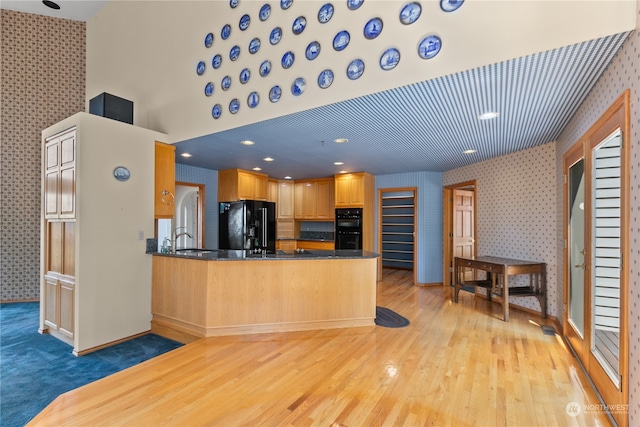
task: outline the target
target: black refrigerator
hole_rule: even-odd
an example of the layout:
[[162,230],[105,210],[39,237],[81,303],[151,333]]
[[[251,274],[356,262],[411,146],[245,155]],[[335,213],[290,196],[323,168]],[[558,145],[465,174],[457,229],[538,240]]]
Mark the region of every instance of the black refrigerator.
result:
[[253,252],[265,251],[275,253],[276,221],[275,202],[269,202],[248,200],[233,202],[219,202],[219,249],[243,250],[249,250]]

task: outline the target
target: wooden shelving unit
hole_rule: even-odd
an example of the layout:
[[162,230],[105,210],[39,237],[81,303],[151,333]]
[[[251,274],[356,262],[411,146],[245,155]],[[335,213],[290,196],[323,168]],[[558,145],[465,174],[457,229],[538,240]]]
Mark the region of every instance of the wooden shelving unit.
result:
[[414,267],[414,244],[415,246],[414,221],[415,208],[414,201],[414,196],[412,192],[405,191],[401,192],[386,192],[382,197],[382,246],[381,250],[382,256],[382,266],[386,267],[408,269],[412,270]]

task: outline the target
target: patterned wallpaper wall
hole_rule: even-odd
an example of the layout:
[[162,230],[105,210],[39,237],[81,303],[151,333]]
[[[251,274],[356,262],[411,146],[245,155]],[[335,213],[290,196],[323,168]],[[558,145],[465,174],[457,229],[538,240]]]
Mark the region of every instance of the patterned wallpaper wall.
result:
[[204,236],[206,248],[218,248],[218,203],[217,201],[218,175],[217,171],[213,170],[190,166],[182,164],[176,164],[176,181],[183,182],[201,184],[205,185],[205,232]]
[[[629,312],[629,426],[640,426],[640,332],[638,328],[640,322],[640,111],[640,4],[639,2],[636,30],[625,44],[561,135],[557,143],[556,164],[556,179],[558,191],[556,195],[556,203],[562,207],[562,156],[591,126],[602,114],[626,89],[630,89],[631,97],[630,166],[630,227],[629,282],[628,306]],[[559,243],[556,250],[558,261],[558,271],[562,272],[562,247]],[[557,223],[562,224],[562,209],[557,212]],[[559,226],[557,233],[557,241],[562,242],[562,230]],[[562,278],[560,274],[558,288],[562,289]]]
[[0,222],[0,279],[1,287],[0,300],[38,300],[40,292],[40,223],[41,201],[41,131],[67,117],[84,110],[85,100],[85,22],[64,20],[2,9],[0,13],[1,21],[1,98],[2,124],[0,132],[1,148],[1,190],[2,210]]
[[[514,153],[461,168],[445,172],[442,185],[450,185],[473,180],[477,180],[477,221],[478,255],[504,257],[545,262],[547,266],[548,308],[549,315],[560,317],[559,307],[562,302],[562,292],[557,285],[556,232],[556,219],[555,144],[551,143],[539,147]],[[535,297],[513,297],[512,304],[539,311],[541,307]],[[522,276],[513,280],[523,280]]]
[[[417,205],[416,209],[417,225],[416,249],[418,254],[416,269],[416,279],[418,283],[425,284],[442,283],[442,174],[438,172],[412,172],[399,174],[379,175],[375,177],[375,215],[374,219],[376,227],[375,235],[378,236],[378,189],[390,188],[417,187]],[[377,239],[375,239],[375,250],[378,251],[377,244]]]

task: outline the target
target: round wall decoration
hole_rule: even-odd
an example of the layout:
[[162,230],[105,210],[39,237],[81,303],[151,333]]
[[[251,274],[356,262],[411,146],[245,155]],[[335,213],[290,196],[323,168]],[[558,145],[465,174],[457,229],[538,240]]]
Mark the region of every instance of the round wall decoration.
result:
[[271,6],[268,4],[264,4],[261,8],[259,12],[259,17],[260,21],[265,21],[269,18],[271,11]]
[[123,166],[117,166],[113,171],[113,175],[115,179],[122,182],[127,181],[130,177],[130,173],[129,169]]
[[213,33],[208,33],[205,37],[204,44],[206,48],[210,48],[213,45],[214,37]]
[[303,93],[306,88],[306,82],[303,77],[299,77],[294,80],[291,87],[291,91],[294,96],[299,96]]
[[221,38],[224,40],[228,39],[231,33],[231,26],[228,24],[226,24],[222,27],[221,32]]
[[343,30],[336,34],[336,35],[333,40],[333,46],[336,51],[341,51],[345,49],[348,45],[350,41],[350,35],[348,31],[344,30]]
[[299,17],[295,19],[292,25],[292,32],[296,35],[298,35],[302,33],[306,27],[306,22],[307,24],[306,18],[303,16],[299,16]]
[[351,10],[355,10],[357,9],[363,4],[364,0],[347,0],[347,7]]
[[222,108],[220,104],[217,104],[213,106],[212,111],[212,116],[214,119],[218,119],[221,115],[222,111]]
[[361,77],[364,72],[365,66],[364,62],[360,59],[355,59],[348,64],[347,71],[347,77],[352,80],[355,80]]
[[383,21],[378,17],[370,19],[365,25],[363,32],[366,39],[372,40],[376,38],[381,32],[383,28]]
[[428,59],[432,58],[438,54],[441,48],[442,44],[441,40],[438,36],[434,35],[428,35],[422,39],[418,45],[418,53],[420,57],[424,59]]
[[231,114],[235,114],[239,111],[240,105],[239,100],[236,98],[235,98],[231,100],[229,106],[229,110]]
[[282,90],[280,86],[277,85],[272,87],[269,93],[269,98],[272,103],[277,103],[280,99],[282,94]]
[[464,0],[441,0],[440,2],[440,6],[443,11],[448,12],[452,12],[458,9],[464,2]]
[[249,48],[248,49],[250,54],[255,54],[260,49],[261,43],[260,39],[256,37],[251,40],[249,44]]
[[259,71],[260,76],[265,77],[270,73],[272,66],[270,61],[269,60],[265,60],[260,64]]
[[250,17],[248,14],[244,14],[240,19],[239,24],[239,29],[242,31],[244,31],[249,27],[250,23]]
[[285,10],[290,8],[293,2],[293,0],[280,0],[280,5],[282,10]]
[[381,55],[380,60],[380,67],[386,71],[391,70],[397,66],[400,60],[400,53],[398,49],[394,48],[389,48]]
[[249,68],[245,68],[243,69],[242,69],[239,75],[239,79],[241,84],[245,84],[249,81],[250,77],[250,73],[251,75]]
[[211,96],[213,94],[214,90],[214,86],[212,82],[208,82],[205,86],[204,92],[207,97]]
[[240,48],[238,45],[234,45],[230,50],[229,57],[231,61],[233,61],[237,60],[240,54]]
[[293,52],[291,51],[287,51],[283,56],[281,60],[281,64],[284,69],[286,69],[290,68],[293,64],[295,60],[295,56]]
[[231,85],[231,80],[230,76],[226,76],[222,79],[221,83],[221,87],[223,91],[225,91],[229,89]]
[[229,4],[232,9],[237,7],[239,4],[239,0],[230,0],[229,3]]
[[247,103],[250,108],[254,108],[258,106],[260,99],[259,94],[255,91],[250,93],[247,99]]
[[269,39],[270,43],[270,44],[275,45],[279,43],[282,37],[282,30],[280,27],[276,27],[271,31]]
[[305,51],[305,57],[309,60],[314,60],[319,55],[320,51],[320,44],[316,41],[312,41],[314,42],[309,43]]
[[330,69],[326,69],[322,71],[321,71],[318,77],[317,82],[319,87],[323,89],[325,89],[329,87],[333,82],[334,78],[334,74]]
[[222,56],[219,54],[217,54],[213,56],[212,61],[212,66],[214,69],[218,69],[221,65],[222,61]]
[[326,23],[330,21],[334,13],[334,6],[330,3],[326,3],[319,9],[318,16],[318,21],[321,23]]
[[197,74],[200,75],[204,74],[206,67],[206,63],[205,65],[204,61],[199,61],[197,65],[196,70]]
[[405,5],[401,10],[399,18],[401,23],[408,25],[412,24],[420,17],[421,13],[421,5],[416,2],[412,2]]

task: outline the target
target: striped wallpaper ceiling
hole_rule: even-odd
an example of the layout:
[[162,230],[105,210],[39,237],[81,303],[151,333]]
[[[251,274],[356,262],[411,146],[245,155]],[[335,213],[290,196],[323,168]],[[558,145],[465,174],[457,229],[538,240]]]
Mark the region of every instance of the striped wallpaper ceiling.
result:
[[[329,176],[342,171],[367,171],[375,175],[417,171],[444,171],[554,141],[623,44],[630,33],[623,33],[557,49],[349,100],[177,143],[177,153],[190,152],[195,156],[187,161],[177,157],[180,162],[216,170],[236,167],[246,169],[261,166],[263,172],[280,179],[287,175],[296,179]],[[478,115],[488,111],[499,111],[498,119],[478,121]],[[247,139],[261,142],[252,147],[241,146],[238,142]],[[349,138],[349,143],[336,145],[333,140],[338,137]],[[265,163],[262,159],[268,155],[276,162]],[[478,150],[473,154],[462,154],[467,149]],[[344,166],[334,166],[335,161],[344,161]]]

